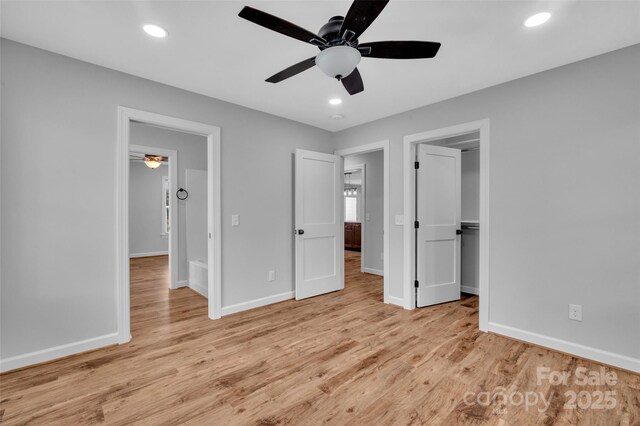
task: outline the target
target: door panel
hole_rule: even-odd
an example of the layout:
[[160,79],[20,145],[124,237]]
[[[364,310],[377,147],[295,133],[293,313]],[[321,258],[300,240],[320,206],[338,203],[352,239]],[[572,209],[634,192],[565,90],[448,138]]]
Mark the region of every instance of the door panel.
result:
[[301,157],[303,171],[302,178],[303,197],[302,210],[303,217],[302,221],[305,225],[318,224],[334,224],[337,220],[336,216],[335,199],[334,194],[335,190],[334,173],[335,165],[332,161],[310,158],[303,156]]
[[461,179],[461,158],[459,150],[428,145],[419,145],[417,150],[419,165],[416,178],[417,208],[416,217],[419,224],[416,235],[417,247],[416,254],[418,287],[416,300],[418,308],[460,299],[460,236],[456,231],[460,229],[461,199],[460,183]]
[[343,264],[344,237],[343,218],[343,189],[342,158],[334,155],[296,149],[295,176],[295,214],[296,244],[295,255],[296,277],[296,299],[301,299],[339,290],[344,288]]
[[308,238],[304,238],[303,243],[304,273],[304,280],[306,281],[335,276],[336,272],[336,240],[333,236],[328,237]]

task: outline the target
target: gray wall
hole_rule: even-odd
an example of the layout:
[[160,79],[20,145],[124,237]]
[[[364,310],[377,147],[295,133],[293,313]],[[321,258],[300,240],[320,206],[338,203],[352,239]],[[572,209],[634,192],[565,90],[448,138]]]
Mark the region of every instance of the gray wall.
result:
[[[391,217],[403,213],[402,136],[486,118],[491,119],[491,210],[490,321],[523,330],[640,359],[640,341],[637,337],[640,320],[640,109],[640,44],[627,48],[346,130],[333,135],[336,150],[390,138]],[[392,296],[402,297],[403,227],[391,224],[390,292]],[[568,303],[582,304],[583,322],[568,321]]]
[[[365,246],[363,262],[364,267],[382,272],[384,268],[382,255],[384,251],[383,240],[383,204],[384,200],[383,196],[384,182],[383,151],[377,151],[369,153],[348,156],[344,158],[345,170],[351,165],[365,164],[366,187],[365,204],[365,213],[361,220],[365,225],[365,235],[364,242]],[[369,220],[365,219],[369,213]]]
[[[185,183],[186,169],[207,170],[207,141],[205,137],[133,122],[131,126],[130,144],[156,147],[178,151],[178,161],[177,172],[178,180],[177,184],[178,188],[184,187],[188,190]],[[177,202],[178,212],[178,281],[188,281],[187,246],[186,217],[186,204],[188,200]]]
[[480,178],[480,150],[461,152],[461,217],[463,221],[479,221]]
[[129,240],[130,254],[134,255],[139,254],[164,252],[168,253],[168,238],[162,235],[162,177],[168,175],[168,166],[162,165],[155,169],[150,169],[142,162],[130,161],[129,210]]
[[[5,358],[54,347],[116,332],[116,212],[114,203],[116,190],[117,105],[124,106],[220,126],[222,141],[222,228],[223,306],[292,291],[292,154],[296,147],[325,152],[334,151],[329,132],[267,114],[86,63],[3,39],[1,46],[2,95],[1,100],[1,267],[0,357]],[[240,227],[230,228],[230,215],[240,214]],[[268,282],[266,272],[271,269],[277,269],[277,281]]]

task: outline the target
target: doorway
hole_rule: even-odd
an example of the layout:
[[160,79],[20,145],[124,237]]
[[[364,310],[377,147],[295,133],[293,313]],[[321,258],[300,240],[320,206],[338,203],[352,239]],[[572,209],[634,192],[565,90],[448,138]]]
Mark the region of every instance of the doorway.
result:
[[[404,287],[404,303],[406,309],[416,309],[418,297],[423,297],[423,301],[445,301],[449,295],[440,300],[435,294],[439,291],[438,284],[450,284],[450,276],[457,275],[458,295],[460,290],[460,245],[456,246],[453,241],[461,242],[460,234],[452,239],[451,230],[455,235],[466,230],[469,235],[475,234],[477,242],[477,293],[479,297],[479,318],[480,330],[488,331],[489,257],[489,235],[490,230],[489,211],[489,120],[487,119],[404,137],[403,155],[404,177],[404,214],[405,218],[404,237],[405,252],[404,261],[405,282]],[[421,193],[419,175],[415,170],[423,166],[417,162],[418,158],[423,159],[448,157],[447,164],[439,160],[434,160],[430,169],[433,179],[442,178],[441,171],[445,169],[454,170],[454,163],[458,161],[456,174],[461,172],[460,158],[463,150],[470,153],[475,152],[478,158],[479,194],[477,200],[478,217],[462,217],[462,208],[459,204],[462,192],[460,178],[447,180],[451,190],[443,191],[443,186],[433,185],[437,190],[430,194]],[[432,195],[433,201],[444,202],[450,197],[450,210],[457,210],[452,216],[456,218],[439,224],[438,214],[421,215],[420,201],[422,196],[423,201]],[[441,269],[427,267],[416,260],[417,255],[431,259],[433,265],[439,255],[434,249],[430,252],[425,248],[428,241],[447,242],[440,245],[445,249],[440,252],[450,256],[445,263],[451,269],[435,277],[435,271],[443,272]],[[430,274],[425,291],[435,293],[428,296],[419,295],[420,287],[424,282],[425,274]],[[422,233],[418,231],[424,224],[429,232]],[[419,247],[420,239],[423,244],[422,252]],[[434,212],[435,207],[432,203],[429,207]],[[427,181],[422,181],[423,190]],[[428,206],[423,206],[422,211],[426,211]],[[423,283],[418,279],[423,276]]]
[[[219,127],[124,107],[118,107],[118,151],[116,176],[117,180],[116,209],[116,229],[118,253],[117,258],[117,303],[118,343],[127,343],[131,338],[130,308],[129,233],[129,190],[130,182],[129,165],[131,129],[133,125],[141,124],[206,137],[207,199],[207,260],[208,316],[213,320],[221,317],[221,209],[220,186],[221,179],[220,164],[220,131]],[[173,193],[172,187],[173,196],[177,198],[177,191]],[[177,268],[172,268],[172,276]]]
[[337,151],[335,153],[344,159],[344,195],[345,271],[351,277],[364,273],[381,276],[383,284],[383,302],[402,305],[402,299],[391,297],[389,290],[389,140],[377,142]]
[[[169,289],[179,288],[178,269],[178,215],[173,213],[176,208],[176,203],[173,196],[177,191],[177,151],[158,147],[135,144],[130,144],[129,149],[129,236],[129,259],[166,256],[168,273],[167,285]],[[158,264],[163,259],[156,259]]]
[[353,252],[361,259],[359,267],[360,271],[364,272],[365,265],[364,261],[366,246],[365,242],[366,234],[366,225],[365,221],[366,209],[366,182],[365,163],[357,164],[349,164],[351,157],[344,157],[344,188],[343,192],[344,196],[344,228],[345,232],[344,241],[344,250]]
[[415,169],[416,201],[415,243],[416,307],[423,307],[460,300],[462,292],[478,295],[478,260],[479,256],[478,243],[478,233],[480,229],[479,212],[479,131],[456,136],[433,140],[417,145]]

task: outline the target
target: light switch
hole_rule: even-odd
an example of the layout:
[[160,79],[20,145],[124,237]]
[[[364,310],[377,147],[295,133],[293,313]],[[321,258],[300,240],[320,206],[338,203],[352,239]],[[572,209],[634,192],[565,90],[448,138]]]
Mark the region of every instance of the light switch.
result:
[[404,225],[404,216],[402,215],[395,215],[395,225]]
[[366,221],[370,221],[370,213],[366,213]]
[[239,226],[239,215],[235,214],[236,215],[232,215],[231,224],[234,228],[235,227]]

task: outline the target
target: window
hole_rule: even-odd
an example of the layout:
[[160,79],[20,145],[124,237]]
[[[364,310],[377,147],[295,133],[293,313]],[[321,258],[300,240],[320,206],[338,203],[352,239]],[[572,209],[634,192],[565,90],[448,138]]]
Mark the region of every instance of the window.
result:
[[345,196],[345,222],[357,222],[357,200],[358,202],[357,196]]
[[170,188],[168,176],[163,176],[162,179],[162,230],[161,234],[164,236],[168,236],[170,229],[170,202]]

